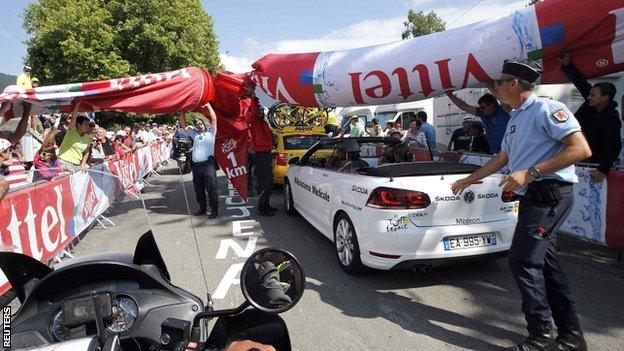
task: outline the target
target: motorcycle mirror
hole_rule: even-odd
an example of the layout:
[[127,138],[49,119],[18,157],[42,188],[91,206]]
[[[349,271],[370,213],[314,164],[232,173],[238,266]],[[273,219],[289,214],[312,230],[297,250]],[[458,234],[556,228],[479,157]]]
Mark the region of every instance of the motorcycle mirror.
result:
[[305,274],[299,262],[293,255],[286,251],[274,248],[266,248],[258,251],[248,258],[243,267],[241,274],[241,285],[243,294],[248,302],[257,309],[270,313],[280,313],[288,310],[298,303],[305,289]]
[[293,157],[289,159],[288,163],[289,165],[293,165],[298,164],[299,160],[300,162],[300,157],[296,156],[298,157]]

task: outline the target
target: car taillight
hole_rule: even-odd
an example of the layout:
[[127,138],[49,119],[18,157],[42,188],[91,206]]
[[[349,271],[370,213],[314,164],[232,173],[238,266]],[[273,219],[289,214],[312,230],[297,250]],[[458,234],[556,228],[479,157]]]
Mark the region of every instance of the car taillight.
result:
[[504,203],[516,201],[521,197],[512,191],[503,191],[501,198],[502,202],[506,202]]
[[431,202],[429,196],[425,193],[417,191],[404,190],[400,189],[380,187],[375,189],[371,194],[367,202],[367,206],[377,208],[423,209],[429,206]]
[[429,196],[425,193],[417,191],[410,191],[405,191],[408,202],[408,208],[413,209],[420,209],[428,207],[431,203]]
[[277,156],[276,161],[277,165],[281,166],[285,166],[287,165],[286,158],[284,153],[278,153]]

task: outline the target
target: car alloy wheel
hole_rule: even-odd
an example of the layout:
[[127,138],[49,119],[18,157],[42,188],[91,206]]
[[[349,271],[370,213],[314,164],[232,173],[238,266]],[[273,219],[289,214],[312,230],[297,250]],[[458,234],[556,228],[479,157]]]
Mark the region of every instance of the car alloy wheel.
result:
[[340,262],[345,266],[349,266],[353,259],[353,255],[354,247],[352,237],[353,239],[353,232],[351,227],[349,223],[345,219],[341,219],[337,224],[336,235],[336,248]]
[[334,236],[335,252],[342,269],[349,274],[353,274],[361,272],[364,267],[361,261],[358,241],[356,232],[352,222],[345,213],[339,213],[334,226]]

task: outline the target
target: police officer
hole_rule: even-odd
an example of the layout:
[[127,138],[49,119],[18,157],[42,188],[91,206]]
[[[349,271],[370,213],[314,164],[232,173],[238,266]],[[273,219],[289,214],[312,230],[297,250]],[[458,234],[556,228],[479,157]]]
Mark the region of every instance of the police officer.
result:
[[211,209],[209,216],[212,219],[218,217],[218,190],[216,172],[216,160],[214,150],[216,135],[216,116],[209,103],[206,106],[210,116],[210,125],[206,127],[206,123],[201,119],[196,119],[194,122],[195,129],[187,128],[184,111],[180,113],[179,120],[180,126],[184,129],[193,141],[192,153],[193,169],[192,167],[193,184],[199,209],[194,215],[203,215],[207,213],[206,198],[206,192],[208,195],[208,203]]
[[[501,151],[482,167],[469,176],[459,180],[452,185],[452,192],[457,195],[474,183],[508,165],[510,174],[505,176],[500,183],[503,191],[512,191],[521,196],[519,216],[509,254],[510,267],[522,297],[522,307],[528,326],[529,338],[509,350],[587,350],[575,309],[567,279],[559,265],[556,254],[557,231],[573,207],[573,195],[572,184],[578,181],[573,164],[590,156],[591,152],[588,144],[582,133],[578,122],[566,106],[559,102],[536,97],[533,91],[535,81],[540,77],[542,70],[538,64],[529,60],[522,61],[506,61],[503,66],[501,77],[495,81],[495,91],[501,101],[511,106],[513,110],[502,143]],[[555,341],[550,321],[551,315],[558,329],[558,336]]]

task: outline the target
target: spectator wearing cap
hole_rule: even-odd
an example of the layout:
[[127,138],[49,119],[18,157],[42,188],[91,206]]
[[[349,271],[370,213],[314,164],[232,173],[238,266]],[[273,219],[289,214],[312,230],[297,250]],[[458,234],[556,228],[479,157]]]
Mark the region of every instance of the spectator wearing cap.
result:
[[354,115],[350,117],[350,123],[351,127],[350,132],[350,137],[360,137],[364,136],[365,133],[364,128],[359,122],[359,117],[356,115]]
[[[503,138],[510,119],[509,108],[507,105],[501,104],[493,94],[486,94],[480,97],[477,102],[478,106],[471,106],[463,100],[454,95],[451,91],[447,91],[446,93],[450,100],[460,109],[472,115],[479,117],[484,127],[487,137],[489,143],[489,147],[493,154],[500,151]],[[487,86],[493,91],[493,87],[491,83]]]
[[31,80],[31,84],[32,88],[36,88],[39,87],[40,83],[38,78],[34,77]]
[[598,182],[602,181],[610,171],[619,156],[622,146],[620,131],[621,123],[617,109],[618,105],[614,99],[616,92],[615,86],[608,82],[600,82],[593,85],[589,84],[586,78],[571,62],[570,53],[564,53],[560,60],[563,66],[563,70],[567,76],[586,100],[576,112],[575,116],[581,125],[581,129],[587,139],[593,155],[585,162],[598,164],[597,169],[591,172],[592,181]]
[[427,122],[428,116],[425,111],[420,111],[415,115],[421,122],[420,131],[425,135],[428,146],[433,151],[437,150],[436,133],[435,129],[432,125]]
[[88,162],[89,158],[92,134],[95,127],[95,122],[89,118],[82,115],[78,116],[80,101],[74,107],[68,129],[60,145],[58,157],[62,166],[66,168],[75,170],[79,168],[85,169],[89,168]]
[[[558,231],[572,209],[574,201],[573,183],[579,182],[573,164],[591,156],[590,148],[575,117],[562,102],[535,96],[533,89],[543,70],[538,63],[529,60],[519,61],[505,61],[500,79],[495,81],[495,91],[502,101],[514,109],[501,145],[501,151],[483,166],[467,177],[456,181],[452,186],[453,194],[458,195],[473,184],[507,166],[510,172],[501,180],[502,191],[512,191],[520,196],[520,210],[509,253],[509,264],[522,298],[522,310],[525,316],[529,336],[522,342],[508,350],[587,350],[567,278],[562,270],[556,254]],[[558,328],[558,335],[555,340],[551,317]]]
[[32,88],[31,75],[32,70],[30,66],[24,66],[23,71],[17,78],[16,81],[16,85],[24,89],[28,89]]
[[472,123],[472,118],[467,116],[463,118],[462,127],[455,130],[452,135],[447,147],[447,151],[464,151],[469,150],[472,139],[472,135],[470,135],[470,127]]

